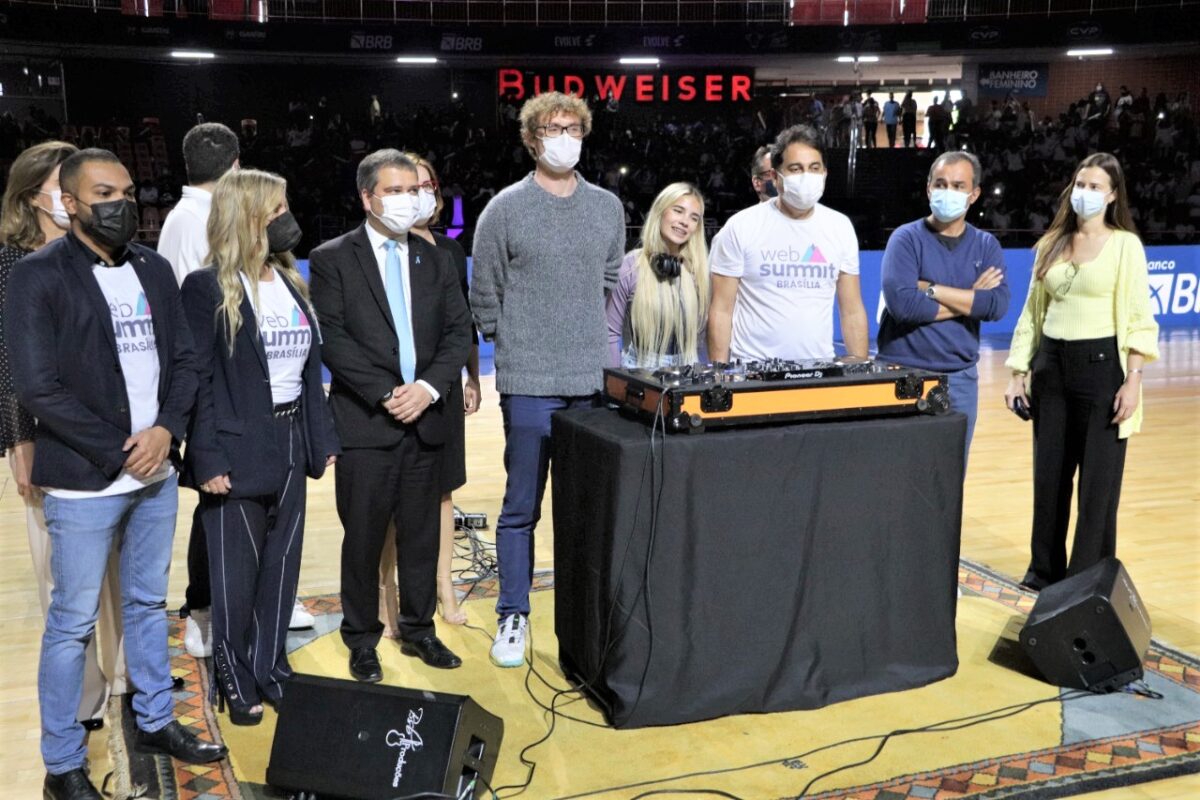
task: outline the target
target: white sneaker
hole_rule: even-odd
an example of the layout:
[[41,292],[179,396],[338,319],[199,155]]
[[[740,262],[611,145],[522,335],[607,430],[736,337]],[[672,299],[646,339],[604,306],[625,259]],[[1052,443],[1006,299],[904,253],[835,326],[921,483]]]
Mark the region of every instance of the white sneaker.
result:
[[290,630],[302,630],[314,628],[315,623],[315,618],[306,609],[301,601],[297,599],[293,608],[288,628]]
[[523,614],[511,614],[501,619],[490,653],[491,661],[497,666],[507,668],[513,668],[522,666],[525,658],[527,619]]
[[212,656],[212,640],[211,609],[189,609],[189,615],[185,621],[184,647],[187,653],[196,658],[204,658]]

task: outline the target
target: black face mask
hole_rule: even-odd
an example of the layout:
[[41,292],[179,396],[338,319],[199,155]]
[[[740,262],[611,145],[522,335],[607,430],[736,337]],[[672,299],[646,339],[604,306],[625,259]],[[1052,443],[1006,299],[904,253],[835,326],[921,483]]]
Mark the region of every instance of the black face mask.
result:
[[302,232],[291,211],[285,211],[282,215],[271,221],[266,228],[269,252],[273,254],[279,254],[293,250],[300,242],[302,238]]
[[766,180],[764,183],[764,192],[768,198],[774,198],[778,196],[778,192],[774,180]]
[[86,221],[80,216],[81,228],[92,239],[115,250],[122,248],[133,238],[137,231],[139,223],[139,217],[136,203],[123,199],[88,204],[78,200],[80,205],[88,206],[92,213]]

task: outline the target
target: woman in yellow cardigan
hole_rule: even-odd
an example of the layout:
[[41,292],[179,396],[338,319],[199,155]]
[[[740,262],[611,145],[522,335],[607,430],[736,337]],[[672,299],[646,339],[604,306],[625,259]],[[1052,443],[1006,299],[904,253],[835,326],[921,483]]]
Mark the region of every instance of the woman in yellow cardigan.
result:
[[[1034,435],[1034,503],[1030,565],[1021,585],[1035,592],[1115,554],[1117,512],[1128,436],[1140,429],[1142,369],[1157,357],[1157,326],[1150,308],[1146,257],[1130,216],[1123,172],[1115,156],[1098,152],[1081,161],[1071,184],[1062,191],[1059,209],[1051,226],[1038,243],[1028,297],[1013,336],[1007,365],[1013,373],[1005,393],[1006,404],[1016,412],[1023,403],[1032,415]],[[1073,481],[1078,470],[1078,517],[1069,564],[1066,547]]]

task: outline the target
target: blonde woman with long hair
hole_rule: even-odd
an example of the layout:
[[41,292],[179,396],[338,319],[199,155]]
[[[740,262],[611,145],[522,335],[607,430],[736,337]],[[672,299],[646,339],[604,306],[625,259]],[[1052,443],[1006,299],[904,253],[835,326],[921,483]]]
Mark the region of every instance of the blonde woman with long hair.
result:
[[232,723],[251,726],[262,720],[262,702],[279,703],[291,672],[284,647],[299,576],[304,526],[306,477],[319,478],[341,452],[322,386],[319,324],[291,252],[301,239],[301,231],[288,209],[285,181],[277,175],[253,169],[227,172],[216,184],[207,229],[209,266],[189,274],[183,285],[183,303],[196,344],[199,385],[196,409],[185,454],[183,483],[200,491],[201,518],[206,532],[211,571],[214,676],[213,693],[229,704]]
[[689,183],[676,182],[663,189],[652,204],[642,231],[641,246],[626,255],[620,268],[617,285],[607,298],[607,313],[610,366],[649,369],[695,363],[701,360],[702,333],[707,316],[710,294],[707,249],[704,236],[704,201],[698,189]]
[[[1100,152],[1084,158],[1060,196],[1060,206],[1051,227],[1038,242],[1029,294],[1014,332],[1007,364],[1013,374],[1005,393],[1006,404],[1020,415],[1032,414],[1034,442],[1034,502],[1030,566],[1021,584],[1035,592],[1115,555],[1117,513],[1128,437],[1140,429],[1142,419],[1141,384],[1143,366],[1158,357],[1157,326],[1150,307],[1146,255],[1131,218],[1122,167],[1114,156]],[[1066,541],[1076,471],[1078,475],[1078,515],[1069,563]]]

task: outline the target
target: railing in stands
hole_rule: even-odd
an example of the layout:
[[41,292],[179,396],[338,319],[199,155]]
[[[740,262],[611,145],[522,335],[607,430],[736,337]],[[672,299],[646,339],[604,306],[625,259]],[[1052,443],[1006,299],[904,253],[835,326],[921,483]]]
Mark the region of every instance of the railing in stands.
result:
[[757,23],[785,24],[789,19],[789,3],[785,0],[7,0],[11,3],[118,12],[136,16],[205,16],[225,20],[276,21],[298,20],[321,21],[387,21],[438,24],[519,24],[523,25],[696,24]]
[[782,0],[6,0],[11,4],[29,4],[149,17],[168,16],[208,17],[219,20],[278,21],[369,21],[438,24],[593,25],[783,24],[806,25],[879,24],[1020,17],[1033,15],[1082,14],[1109,11],[1137,11],[1200,6],[1200,0],[797,0],[793,4]]
[[1200,5],[1196,0],[927,0],[927,20],[934,21],[966,20],[977,18],[1067,14],[1089,14],[1108,11],[1134,11],[1179,8]]

